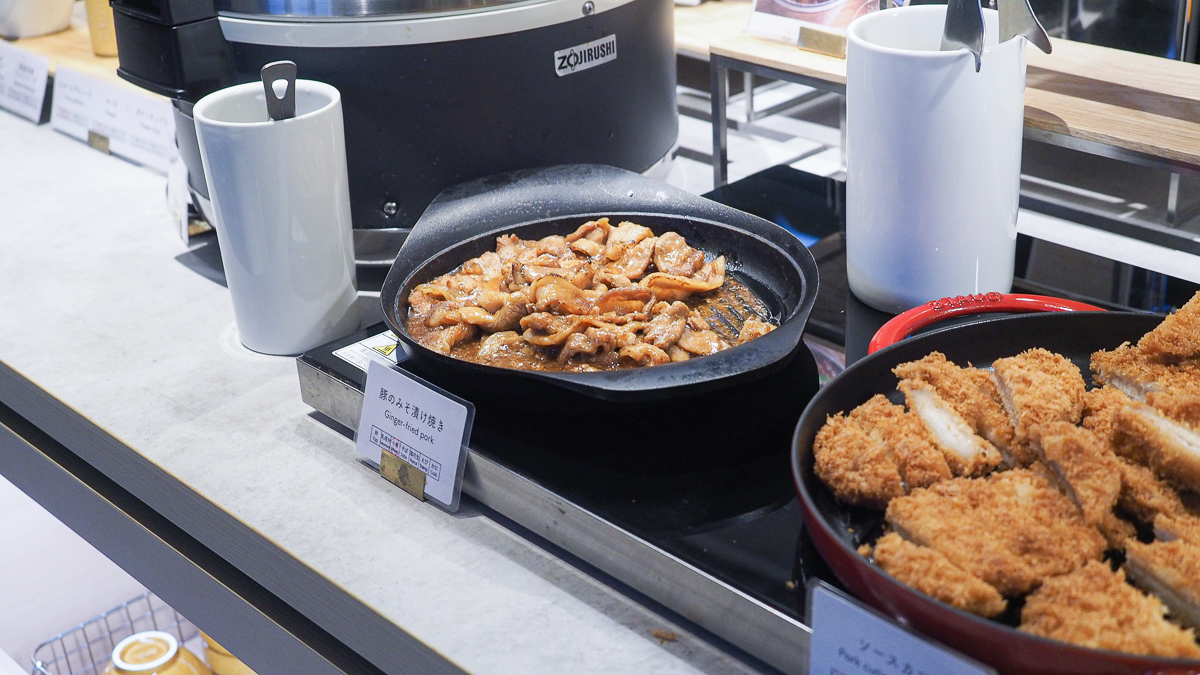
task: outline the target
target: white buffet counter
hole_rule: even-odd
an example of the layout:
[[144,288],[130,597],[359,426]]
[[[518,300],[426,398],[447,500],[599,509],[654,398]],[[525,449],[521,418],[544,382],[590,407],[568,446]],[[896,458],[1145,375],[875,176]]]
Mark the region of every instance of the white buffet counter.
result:
[[[0,110],[0,403],[35,428],[23,437],[47,435],[37,448],[65,447],[53,466],[11,434],[0,442],[0,471],[262,674],[295,672],[304,663],[326,663],[332,672],[369,664],[383,672],[560,673],[751,673],[748,667],[479,513],[468,499],[457,516],[418,502],[356,462],[352,441],[311,418],[300,398],[295,360],[256,355],[237,344],[228,291],[215,280],[204,250],[188,253],[169,224],[162,177]],[[122,512],[139,514],[151,533],[119,539],[120,519],[80,507],[36,477],[41,470],[115,482],[108,494],[128,495]],[[167,558],[180,553],[200,571],[172,574],[170,566],[150,565],[156,540]],[[657,629],[678,634],[679,640],[662,642],[651,634]]]

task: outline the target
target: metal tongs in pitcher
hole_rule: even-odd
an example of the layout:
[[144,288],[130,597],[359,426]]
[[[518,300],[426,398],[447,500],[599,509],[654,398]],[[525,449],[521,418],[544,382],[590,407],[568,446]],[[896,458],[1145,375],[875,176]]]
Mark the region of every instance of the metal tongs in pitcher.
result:
[[276,121],[290,119],[296,116],[296,96],[295,87],[298,71],[296,63],[287,60],[269,63],[263,66],[260,72],[260,77],[264,87],[268,115],[271,120]]
[[[949,0],[940,49],[944,51],[967,49],[974,55],[977,73],[981,68],[981,56],[984,44],[984,26],[981,0]],[[1047,34],[1033,12],[1028,0],[996,0],[998,7],[1000,36],[998,41],[1002,43],[1018,36],[1024,36],[1045,53],[1050,53],[1052,48]]]
[[1033,44],[1046,54],[1052,53],[1052,46],[1047,33],[1034,13],[1030,4],[1030,0],[996,0],[999,14],[1000,43],[1004,42],[1018,36],[1024,36]]

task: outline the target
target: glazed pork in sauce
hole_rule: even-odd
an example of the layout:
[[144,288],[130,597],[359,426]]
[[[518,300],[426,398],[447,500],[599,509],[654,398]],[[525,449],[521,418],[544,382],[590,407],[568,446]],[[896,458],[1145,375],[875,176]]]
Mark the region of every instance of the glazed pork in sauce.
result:
[[541,370],[590,371],[660,365],[715,353],[775,330],[767,309],[748,287],[726,274],[724,256],[709,260],[676,232],[655,233],[648,228],[628,221],[612,226],[606,217],[585,223],[571,234],[524,241],[511,233],[497,238],[496,250],[469,260],[451,273],[415,287],[410,294],[406,328],[422,345],[456,358],[499,367]]

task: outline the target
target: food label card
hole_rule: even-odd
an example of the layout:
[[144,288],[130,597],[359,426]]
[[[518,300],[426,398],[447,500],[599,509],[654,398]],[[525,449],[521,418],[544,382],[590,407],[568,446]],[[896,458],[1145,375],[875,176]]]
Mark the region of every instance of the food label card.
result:
[[809,669],[810,675],[854,675],[859,674],[892,675],[996,675],[996,671],[948,649],[917,636],[820,580],[812,579],[808,585],[809,609],[808,623],[812,630]]
[[31,53],[0,40],[0,106],[36,123],[40,121],[49,78],[49,59]]
[[174,114],[169,100],[131,91],[60,66],[56,72],[51,124],[54,129],[106,151],[152,168],[165,175],[176,154]]
[[181,157],[177,156],[168,166],[166,195],[168,208],[171,214],[174,227],[185,245],[190,243],[189,212],[188,208],[191,202],[191,197],[188,182],[188,170]]
[[[439,388],[412,374],[394,369],[375,359],[368,362],[362,414],[359,422],[356,449],[366,459],[380,466],[386,477],[412,492],[412,468],[422,473],[423,488],[419,490],[423,497],[453,511],[458,509],[469,438],[475,412],[474,405]],[[397,463],[403,468],[396,477]]]

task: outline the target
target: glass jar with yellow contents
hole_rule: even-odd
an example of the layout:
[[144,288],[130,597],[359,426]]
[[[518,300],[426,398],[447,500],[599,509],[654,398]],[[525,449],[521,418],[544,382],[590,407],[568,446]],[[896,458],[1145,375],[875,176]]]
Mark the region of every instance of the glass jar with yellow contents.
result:
[[196,656],[188,650],[179,645],[177,638],[168,633],[157,631],[148,631],[135,634],[117,643],[112,655],[112,662],[105,670],[103,675],[211,675],[209,668]]

